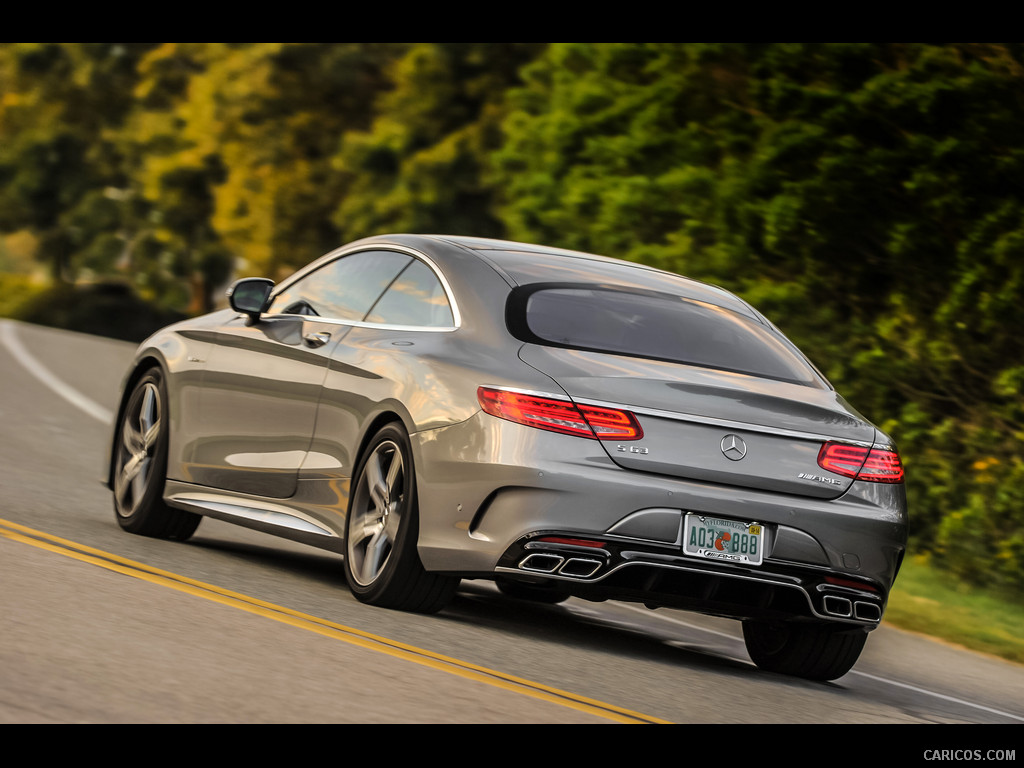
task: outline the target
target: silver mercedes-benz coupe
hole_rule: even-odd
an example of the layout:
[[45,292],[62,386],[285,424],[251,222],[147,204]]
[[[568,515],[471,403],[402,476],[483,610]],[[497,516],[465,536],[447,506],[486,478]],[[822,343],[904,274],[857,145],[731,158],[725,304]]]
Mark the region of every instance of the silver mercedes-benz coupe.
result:
[[238,280],[229,291],[230,308],[168,327],[142,343],[124,382],[107,473],[119,525],[133,533],[184,540],[206,515],[339,552],[351,592],[365,603],[418,612],[440,611],[453,596],[460,579],[489,579],[509,596],[554,602],[567,598],[626,600],[740,619],[750,658],[764,669],[820,680],[839,678],[855,664],[869,631],[879,624],[906,546],[907,516],[902,463],[891,439],[853,410],[784,335],[746,302],[719,288],[634,263],[534,245],[465,237],[398,235],[364,239],[327,254],[279,284],[258,277]]

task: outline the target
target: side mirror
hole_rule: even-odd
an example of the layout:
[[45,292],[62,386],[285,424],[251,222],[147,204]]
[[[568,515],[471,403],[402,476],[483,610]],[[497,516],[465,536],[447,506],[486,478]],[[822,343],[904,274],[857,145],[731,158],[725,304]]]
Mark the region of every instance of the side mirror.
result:
[[265,278],[245,278],[236,281],[230,286],[227,292],[230,307],[234,310],[247,315],[251,324],[258,322],[262,313],[266,310],[274,283],[273,281]]

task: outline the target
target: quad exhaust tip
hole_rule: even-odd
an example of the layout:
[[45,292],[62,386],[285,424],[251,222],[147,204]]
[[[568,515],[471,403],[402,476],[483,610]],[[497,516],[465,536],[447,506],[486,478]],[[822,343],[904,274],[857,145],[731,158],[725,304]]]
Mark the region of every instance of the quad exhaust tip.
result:
[[853,601],[848,598],[832,595],[826,595],[823,599],[823,605],[825,612],[831,615],[844,618],[853,618],[863,621],[879,622],[881,618],[881,607],[874,603],[863,601]]
[[826,595],[823,599],[823,604],[825,612],[831,615],[847,618],[853,616],[853,602],[848,598],[831,595]]
[[570,558],[559,570],[559,574],[580,578],[586,578],[592,576],[602,567],[603,563],[599,560],[580,558]]
[[877,622],[881,620],[882,612],[880,606],[873,603],[857,601],[854,605],[854,614],[857,619],[868,621]]
[[597,559],[573,557],[566,558],[559,555],[547,553],[534,553],[529,555],[520,562],[518,567],[522,570],[534,573],[557,574],[574,578],[588,578],[598,572],[604,563]]
[[526,571],[545,573],[554,573],[561,566],[565,559],[559,555],[534,553],[529,555],[519,563],[519,568]]

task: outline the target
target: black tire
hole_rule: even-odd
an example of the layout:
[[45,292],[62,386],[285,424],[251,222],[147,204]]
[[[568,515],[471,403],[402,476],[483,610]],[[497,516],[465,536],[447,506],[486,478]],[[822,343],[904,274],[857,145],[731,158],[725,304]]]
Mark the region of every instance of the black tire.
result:
[[495,583],[499,590],[505,595],[513,598],[535,602],[550,604],[556,604],[566,601],[570,595],[551,582],[539,582],[535,583],[500,577],[495,579]]
[[145,373],[135,385],[120,416],[116,431],[113,455],[112,482],[116,518],[122,529],[135,534],[182,541],[194,534],[202,516],[168,507],[163,500],[167,464],[168,440],[167,396],[163,373],[160,369],[154,368]]
[[445,607],[452,599],[460,580],[451,576],[429,573],[424,569],[417,551],[418,529],[418,507],[415,474],[409,437],[399,424],[389,424],[382,428],[370,441],[358,464],[346,521],[345,575],[352,593],[362,602],[376,606],[421,613],[434,613]]
[[758,667],[766,670],[808,679],[822,681],[834,680],[846,674],[856,663],[867,639],[867,631],[861,628],[848,628],[829,625],[782,622],[744,621],[743,626],[744,639],[750,657]]

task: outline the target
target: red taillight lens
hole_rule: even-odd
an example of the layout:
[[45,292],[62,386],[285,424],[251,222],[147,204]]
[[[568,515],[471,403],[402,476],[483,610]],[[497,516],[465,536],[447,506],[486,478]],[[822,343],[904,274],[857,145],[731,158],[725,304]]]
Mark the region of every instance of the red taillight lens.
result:
[[869,451],[869,448],[831,442],[823,444],[818,456],[818,464],[824,469],[843,476],[855,478],[863,465]]
[[643,431],[634,414],[624,410],[586,405],[579,405],[578,408],[599,440],[637,440],[643,437]]
[[480,386],[478,390],[478,401],[485,412],[500,418],[538,428],[593,439],[629,441],[640,439],[644,434],[634,414],[624,410],[584,405],[578,406],[570,401]]
[[818,456],[818,463],[822,468],[839,475],[872,482],[893,483],[903,482],[904,472],[898,452],[892,450],[852,445],[834,442],[828,442],[823,445]]

